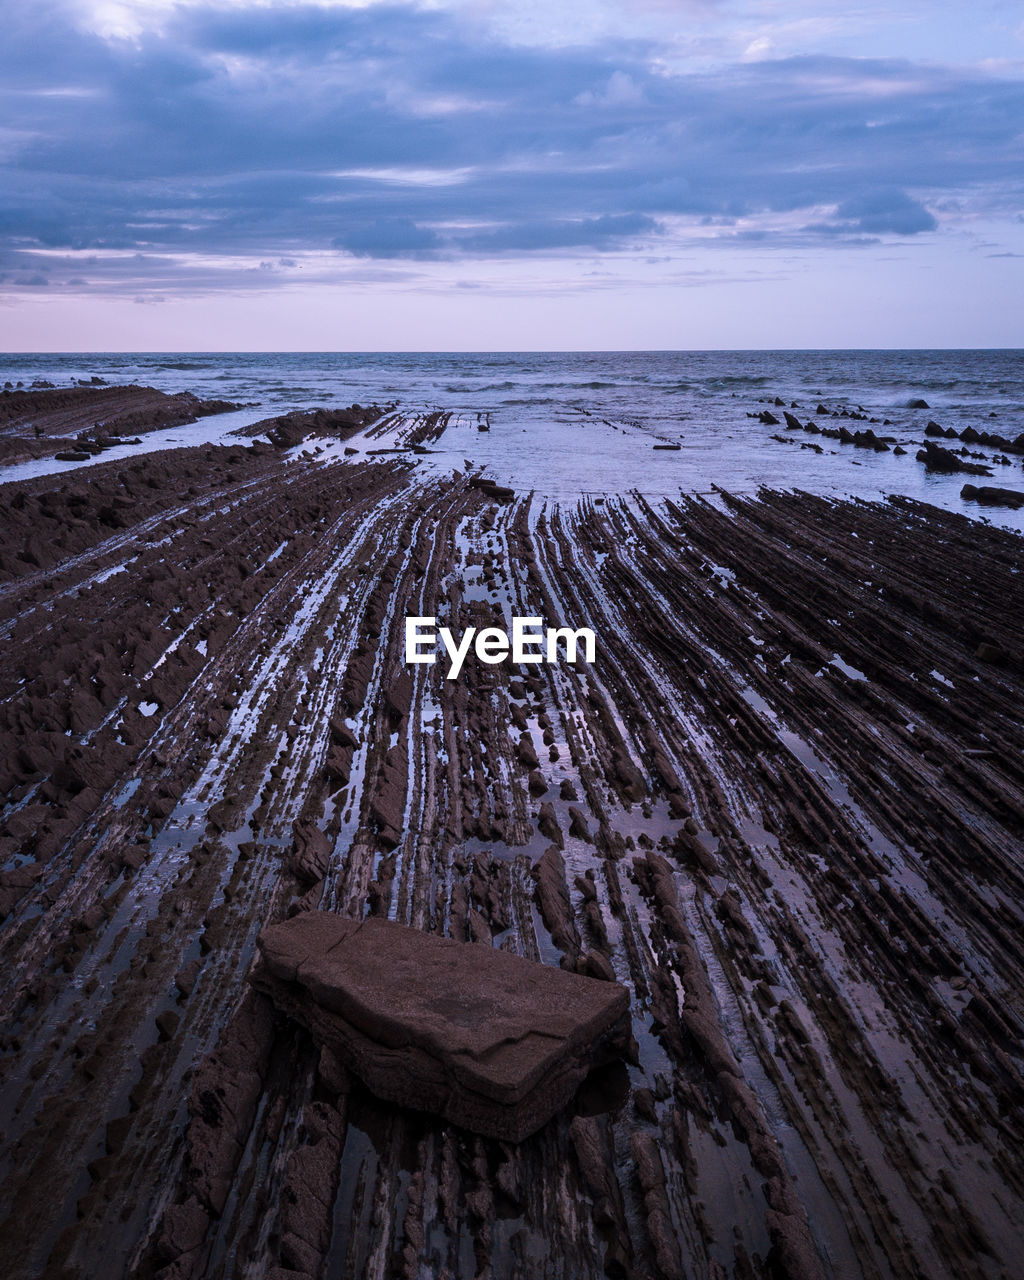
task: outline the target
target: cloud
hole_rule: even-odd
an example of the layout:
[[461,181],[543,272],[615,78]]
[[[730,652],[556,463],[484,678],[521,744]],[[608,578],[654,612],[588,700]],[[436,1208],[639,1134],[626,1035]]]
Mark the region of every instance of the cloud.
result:
[[[1024,115],[1024,84],[1010,75],[882,59],[808,56],[735,61],[699,70],[668,69],[657,41],[619,38],[546,47],[503,40],[465,14],[388,3],[357,7],[194,4],[160,9],[159,23],[115,39],[75,26],[75,10],[17,0],[5,31],[4,125],[0,135],[0,263],[9,258],[6,289],[60,258],[52,287],[70,288],[73,278],[134,297],[140,289],[267,288],[294,278],[324,279],[370,259],[399,272],[401,260],[571,257],[708,243],[835,246],[942,233],[934,213],[956,196],[976,215],[1006,219],[1020,209],[1019,122]],[[262,271],[260,262],[296,264]]]
[[512,222],[503,227],[467,236],[457,243],[458,247],[483,252],[524,251],[574,248],[592,250],[616,246],[639,237],[661,234],[661,228],[653,218],[643,214],[621,214],[579,219],[552,219]]
[[622,214],[591,218],[518,220],[482,228],[470,226],[433,228],[420,225],[405,217],[391,217],[356,223],[334,238],[331,245],[357,257],[386,258],[463,258],[469,256],[489,256],[569,249],[593,251],[623,245],[637,238],[661,234],[662,228],[653,218],[642,214]]
[[908,236],[935,230],[938,226],[936,218],[924,205],[898,188],[865,190],[837,206],[834,217],[828,221],[809,224],[807,229],[828,236],[854,237],[867,235],[874,237],[889,234]]
[[771,38],[767,36],[760,36],[751,41],[743,51],[743,59],[748,60],[758,60],[770,56],[776,48]]
[[911,235],[936,229],[937,223],[933,215],[919,202],[898,189],[866,191],[845,202],[837,209],[837,217],[854,231],[877,234],[892,233],[900,235]]
[[441,242],[435,231],[418,225],[407,217],[394,216],[360,223],[351,227],[332,241],[334,247],[345,250],[355,256],[380,257],[424,256],[437,249]]
[[588,107],[608,108],[638,106],[644,102],[644,91],[630,75],[623,71],[617,70],[612,73],[603,89],[599,91],[586,90],[577,95],[573,101],[578,105]]

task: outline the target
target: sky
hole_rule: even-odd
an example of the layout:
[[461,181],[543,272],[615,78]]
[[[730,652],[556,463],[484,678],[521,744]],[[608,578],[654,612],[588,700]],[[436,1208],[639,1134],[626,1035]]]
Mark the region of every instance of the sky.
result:
[[432,0],[428,3],[261,0],[6,0],[0,80],[0,346],[9,351],[166,350],[522,350],[1024,346],[1024,10],[1018,1],[861,0]]

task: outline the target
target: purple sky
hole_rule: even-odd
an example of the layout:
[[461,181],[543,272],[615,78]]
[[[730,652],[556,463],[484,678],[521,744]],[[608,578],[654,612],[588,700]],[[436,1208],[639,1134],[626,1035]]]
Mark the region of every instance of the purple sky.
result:
[[6,350],[519,349],[1024,345],[1024,13],[1018,3],[908,0],[902,4],[729,0],[442,0],[434,4],[68,3],[16,0],[6,6],[0,123],[0,342]]

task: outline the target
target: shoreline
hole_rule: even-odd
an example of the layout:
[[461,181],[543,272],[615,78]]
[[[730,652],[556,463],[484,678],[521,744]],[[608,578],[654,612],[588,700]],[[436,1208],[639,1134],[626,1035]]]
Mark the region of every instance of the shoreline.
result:
[[[447,428],[431,446],[416,448],[418,467],[443,478],[466,465],[467,454],[501,484],[564,504],[629,491],[667,500],[681,493],[715,494],[719,490],[754,496],[762,490],[821,493],[852,500],[884,500],[901,495],[1024,533],[1024,442],[1023,419],[1004,412],[950,416],[921,399],[915,409],[865,410],[854,397],[799,400],[764,393],[768,379],[758,376],[751,387],[717,403],[720,420],[693,422],[647,402],[633,412],[604,410],[569,401],[537,418],[538,404],[526,398],[484,403],[478,410],[435,406],[433,396],[399,405],[393,385],[383,384],[388,394],[364,397],[363,403],[385,404],[409,417],[445,414]],[[266,430],[291,430],[297,450],[330,460],[349,457],[329,447],[341,436],[323,424],[344,411],[336,402],[344,382],[294,388],[285,402],[250,377],[230,380],[241,406],[200,397],[214,388],[208,377],[182,393],[178,380],[162,391],[136,385],[95,387],[73,378],[71,386],[25,391],[7,387],[0,398],[0,415],[14,396],[26,401],[21,415],[9,413],[0,431],[0,450],[51,454],[0,468],[0,485],[48,474],[68,475],[103,458],[121,458],[173,448],[232,444],[236,438],[266,435]],[[34,439],[30,401],[100,394],[110,403],[112,426],[69,411],[44,414],[43,426],[68,448],[77,449],[76,436],[88,438],[77,461],[54,461],[55,444]],[[411,449],[415,442],[366,436],[366,450]],[[141,424],[144,434],[129,440],[108,437],[120,419]],[[180,361],[168,366],[177,380]],[[495,426],[481,435],[481,421]],[[228,374],[215,376],[220,388]]]

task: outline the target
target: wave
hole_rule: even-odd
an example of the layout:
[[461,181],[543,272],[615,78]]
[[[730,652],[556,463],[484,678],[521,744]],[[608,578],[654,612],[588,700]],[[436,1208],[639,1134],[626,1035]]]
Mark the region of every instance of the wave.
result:
[[505,381],[500,383],[476,385],[446,385],[444,391],[455,394],[478,393],[493,391],[507,391],[519,389],[523,383],[516,381]]
[[[714,388],[749,386],[757,387],[766,385],[774,379],[769,375],[722,375],[707,378],[707,386]],[[680,389],[688,389],[686,384],[680,384]]]

